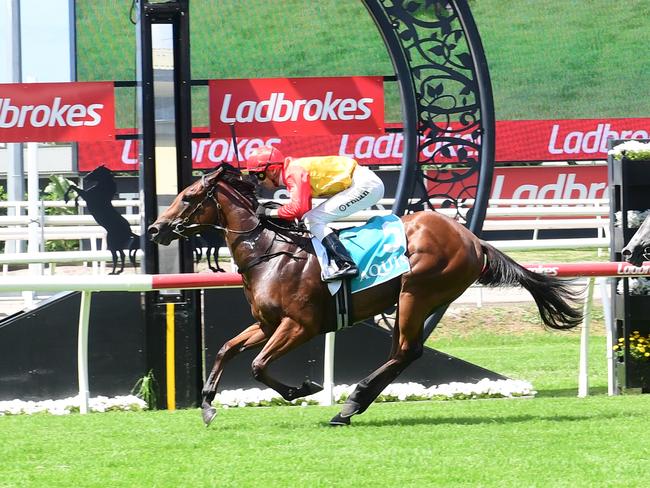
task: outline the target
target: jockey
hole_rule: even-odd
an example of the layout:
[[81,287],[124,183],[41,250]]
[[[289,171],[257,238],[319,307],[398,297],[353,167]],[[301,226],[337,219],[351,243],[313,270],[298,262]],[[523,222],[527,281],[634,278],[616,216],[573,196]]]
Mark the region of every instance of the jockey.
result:
[[[384,186],[382,180],[369,169],[360,165],[353,159],[342,156],[332,156],[293,158],[289,157],[285,158],[279,150],[271,146],[263,146],[252,151],[247,160],[248,173],[254,174],[264,187],[270,190],[285,185],[290,194],[290,202],[276,209],[259,206],[257,210],[258,217],[263,218],[273,217],[287,220],[302,219],[311,234],[322,242],[330,259],[338,269],[329,274],[324,273],[323,280],[327,282],[358,275],[358,269],[347,250],[340,241],[337,234],[326,224],[372,206],[384,196]],[[325,201],[312,209],[312,197],[326,197]]]

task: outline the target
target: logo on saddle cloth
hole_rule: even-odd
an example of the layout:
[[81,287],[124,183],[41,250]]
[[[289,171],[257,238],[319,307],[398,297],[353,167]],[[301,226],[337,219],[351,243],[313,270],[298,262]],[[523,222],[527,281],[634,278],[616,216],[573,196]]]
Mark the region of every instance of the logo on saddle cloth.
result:
[[410,271],[410,264],[405,254],[406,250],[406,240],[403,223],[395,214],[382,217],[373,217],[363,226],[345,229],[340,232],[339,238],[348,251],[360,270],[359,276],[351,280],[351,289],[352,293],[364,290],[373,286],[378,285]]

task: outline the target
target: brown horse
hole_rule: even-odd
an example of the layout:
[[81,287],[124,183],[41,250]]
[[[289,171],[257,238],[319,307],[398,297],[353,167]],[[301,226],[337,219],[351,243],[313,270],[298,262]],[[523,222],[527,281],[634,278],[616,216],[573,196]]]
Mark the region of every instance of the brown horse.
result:
[[[252,363],[252,376],[289,400],[312,394],[323,388],[308,380],[298,387],[286,385],[270,376],[267,369],[270,363],[316,336],[332,330],[335,322],[335,303],[320,277],[320,267],[310,242],[303,234],[279,226],[270,221],[259,221],[255,213],[258,204],[255,194],[255,186],[242,178],[241,172],[225,164],[183,190],[149,229],[151,239],[166,246],[174,239],[197,231],[206,226],[224,230],[226,242],[243,278],[244,291],[257,321],[224,345],[218,353],[212,370],[203,388],[202,410],[204,423],[208,426],[217,413],[212,405],[223,368],[232,357],[245,350],[263,347]],[[353,295],[352,305],[353,323],[371,317],[397,304],[397,315],[393,333],[393,345],[387,362],[359,383],[338,414],[329,422],[333,425],[349,424],[351,416],[364,412],[386,386],[423,352],[423,323],[432,311],[455,300],[475,281],[488,286],[518,285],[528,290],[536,302],[544,324],[554,329],[570,329],[580,322],[582,313],[570,303],[577,297],[563,281],[527,270],[453,220],[433,211],[422,211],[402,217],[407,237],[407,255],[412,270],[400,277]]]

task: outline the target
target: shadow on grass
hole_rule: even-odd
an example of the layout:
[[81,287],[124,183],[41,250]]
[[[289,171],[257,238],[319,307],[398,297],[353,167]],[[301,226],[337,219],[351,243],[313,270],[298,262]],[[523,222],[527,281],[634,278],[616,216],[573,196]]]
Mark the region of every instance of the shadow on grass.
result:
[[[577,397],[578,389],[576,388],[567,388],[565,389],[550,389],[538,390],[536,397],[539,398],[568,397]],[[607,395],[607,386],[600,386],[598,387],[593,387],[589,388],[589,396],[598,396]]]
[[[447,417],[445,418],[432,416],[413,418],[400,418],[381,420],[372,420],[364,421],[360,419],[355,423],[356,418],[352,420],[352,425],[362,427],[375,427],[416,426],[427,425],[431,426],[440,425],[467,425],[498,424],[507,425],[521,423],[545,421],[554,422],[578,422],[582,421],[593,422],[595,418],[600,420],[618,418],[620,414],[614,412],[607,414],[564,415],[524,415],[491,417]],[[329,426],[329,423],[320,423],[324,426]]]

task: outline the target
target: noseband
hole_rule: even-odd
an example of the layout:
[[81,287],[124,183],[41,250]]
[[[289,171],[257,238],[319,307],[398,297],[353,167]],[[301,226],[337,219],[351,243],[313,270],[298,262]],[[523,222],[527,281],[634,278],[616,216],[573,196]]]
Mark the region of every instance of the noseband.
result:
[[[211,200],[219,211],[222,207],[216,197],[217,191],[217,187],[219,179],[216,177],[212,186],[207,183],[206,175],[202,175],[201,182],[203,189],[207,189],[205,197],[179,222],[175,223],[172,227],[172,231],[181,237],[187,239],[189,236],[184,232],[203,227],[209,227],[217,230],[221,230],[227,233],[240,234],[246,234],[251,232],[261,225],[259,219],[256,224],[250,229],[242,231],[235,230],[215,224],[208,224],[190,223],[190,219],[199,211],[203,208],[205,203]],[[234,188],[230,188],[240,196],[242,195]],[[254,215],[253,211],[250,213]]]

